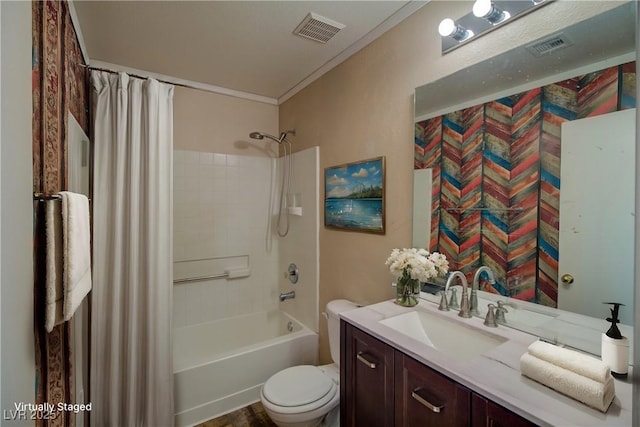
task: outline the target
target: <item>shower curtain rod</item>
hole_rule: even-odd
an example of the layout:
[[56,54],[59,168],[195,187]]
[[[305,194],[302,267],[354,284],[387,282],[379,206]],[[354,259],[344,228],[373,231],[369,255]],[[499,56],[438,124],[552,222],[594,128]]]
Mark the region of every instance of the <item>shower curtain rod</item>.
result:
[[[176,86],[188,88],[193,89],[200,89],[196,87],[191,85],[172,82],[154,77],[144,76],[139,75],[127,72],[124,72],[128,75],[132,77],[141,79],[145,80],[151,78],[152,78],[162,83],[169,84]],[[85,68],[89,70],[93,70],[105,72],[113,74],[118,74],[125,71],[116,71],[104,68],[91,66],[83,64],[77,64],[81,67]]]
[[278,100],[270,97],[217,86],[209,84],[186,80],[180,78],[169,76],[165,76],[165,78],[153,76],[151,72],[147,75],[134,74],[127,71],[116,71],[111,69],[87,65],[77,62],[70,62],[69,64],[74,67],[79,67],[91,70],[101,71],[113,74],[117,74],[121,72],[127,73],[131,77],[142,79],[147,79],[152,78],[162,83],[169,84],[174,86],[203,91],[242,99],[246,99],[272,105],[278,105]]

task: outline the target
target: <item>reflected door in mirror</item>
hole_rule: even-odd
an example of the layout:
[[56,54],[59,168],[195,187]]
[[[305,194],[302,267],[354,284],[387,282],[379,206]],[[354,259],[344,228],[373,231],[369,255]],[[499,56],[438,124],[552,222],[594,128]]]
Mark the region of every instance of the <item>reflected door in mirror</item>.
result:
[[560,214],[559,247],[559,276],[571,275],[574,280],[559,280],[558,293],[558,308],[599,318],[605,318],[609,313],[608,308],[601,303],[612,301],[627,304],[621,310],[621,323],[633,325],[633,275],[634,253],[632,237],[634,233],[635,163],[635,108],[609,114],[567,122],[562,124]]

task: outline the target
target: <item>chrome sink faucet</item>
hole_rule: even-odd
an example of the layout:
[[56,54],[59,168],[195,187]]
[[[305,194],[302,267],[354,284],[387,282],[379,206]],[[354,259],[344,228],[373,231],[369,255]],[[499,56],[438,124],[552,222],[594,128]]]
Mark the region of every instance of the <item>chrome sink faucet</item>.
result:
[[477,270],[474,276],[472,284],[472,288],[470,298],[470,310],[471,314],[475,315],[479,315],[477,293],[479,286],[480,277],[483,272],[486,273],[488,280],[490,284],[495,284],[495,279],[494,274],[490,268],[486,266],[480,266]]
[[449,309],[448,304],[446,300],[446,294],[449,288],[456,278],[459,279],[463,287],[460,305],[460,310],[458,314],[461,317],[466,318],[470,318],[471,316],[469,308],[468,287],[468,283],[466,277],[462,272],[458,271],[453,271],[449,276],[446,283],[444,292],[442,293],[441,298],[439,309],[441,310],[448,311]]

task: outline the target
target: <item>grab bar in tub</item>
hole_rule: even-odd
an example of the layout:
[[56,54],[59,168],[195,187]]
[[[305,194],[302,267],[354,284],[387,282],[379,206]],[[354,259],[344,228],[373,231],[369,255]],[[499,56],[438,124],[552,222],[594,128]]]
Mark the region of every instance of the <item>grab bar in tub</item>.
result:
[[192,282],[199,281],[214,279],[223,278],[228,277],[229,275],[226,271],[225,273],[215,274],[216,275],[202,276],[194,277],[190,278],[176,279],[172,282],[175,284]]
[[178,279],[174,279],[173,283],[175,284],[184,283],[214,279],[223,278],[233,279],[238,278],[246,277],[250,276],[250,268],[237,268],[235,269],[227,269],[222,273],[212,275],[187,278]]

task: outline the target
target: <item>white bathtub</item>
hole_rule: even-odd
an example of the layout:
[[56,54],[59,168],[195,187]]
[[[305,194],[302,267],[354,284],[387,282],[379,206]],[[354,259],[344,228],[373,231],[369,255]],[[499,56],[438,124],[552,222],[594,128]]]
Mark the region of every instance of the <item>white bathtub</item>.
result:
[[175,426],[191,426],[258,401],[261,385],[273,374],[287,367],[302,364],[317,364],[318,335],[285,313],[278,311],[272,311],[241,316],[174,329],[174,386]]

